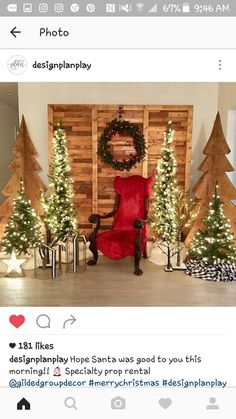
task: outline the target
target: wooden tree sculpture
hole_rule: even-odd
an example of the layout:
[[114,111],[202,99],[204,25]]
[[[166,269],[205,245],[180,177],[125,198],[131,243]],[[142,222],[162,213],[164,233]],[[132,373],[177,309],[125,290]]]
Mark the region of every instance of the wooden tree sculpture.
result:
[[206,156],[198,169],[204,173],[199,180],[193,189],[193,192],[195,196],[195,201],[199,206],[199,213],[188,235],[187,236],[185,244],[189,246],[198,229],[205,229],[202,221],[208,211],[216,183],[217,182],[219,186],[219,193],[223,202],[224,214],[230,221],[235,239],[236,237],[236,208],[232,201],[232,200],[236,199],[236,189],[230,181],[225,172],[235,171],[233,167],[228,160],[225,155],[230,153],[222,128],[220,116],[218,111],[211,135],[205,147],[203,152]]
[[25,192],[27,199],[31,201],[32,206],[38,215],[42,215],[43,211],[40,202],[41,190],[46,190],[47,189],[37,173],[42,170],[36,159],[38,153],[35,148],[29,135],[24,116],[23,115],[18,135],[12,149],[13,158],[8,166],[13,173],[9,180],[1,192],[6,198],[4,202],[0,206],[0,216],[1,220],[0,227],[0,241],[2,237],[7,223],[12,213],[13,207],[13,200],[18,196],[19,190],[19,185],[22,178],[25,186]]

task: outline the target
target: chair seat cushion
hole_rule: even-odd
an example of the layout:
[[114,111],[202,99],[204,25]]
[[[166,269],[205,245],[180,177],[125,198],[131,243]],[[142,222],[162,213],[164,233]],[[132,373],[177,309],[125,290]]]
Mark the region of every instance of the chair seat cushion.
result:
[[[97,236],[97,249],[101,251],[103,255],[109,258],[114,260],[118,260],[124,258],[128,256],[134,256],[134,252],[135,242],[137,235],[137,229],[128,230],[116,230],[108,231],[101,233]],[[145,235],[143,230],[142,232],[141,238],[142,248],[142,252],[144,251],[145,243]]]

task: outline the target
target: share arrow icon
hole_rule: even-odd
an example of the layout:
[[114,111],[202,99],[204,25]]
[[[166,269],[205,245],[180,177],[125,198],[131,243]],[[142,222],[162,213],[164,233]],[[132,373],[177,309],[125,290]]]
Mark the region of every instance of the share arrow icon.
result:
[[65,321],[63,325],[63,329],[67,329],[66,328],[67,325],[69,322],[71,327],[76,321],[76,319],[72,314],[71,317]]

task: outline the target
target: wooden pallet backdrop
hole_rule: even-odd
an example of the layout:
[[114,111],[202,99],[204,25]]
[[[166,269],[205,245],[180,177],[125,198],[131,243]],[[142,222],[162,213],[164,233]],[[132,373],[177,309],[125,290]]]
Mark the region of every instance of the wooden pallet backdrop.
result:
[[[107,123],[119,117],[119,105],[48,105],[49,131],[49,157],[51,153],[54,127],[60,120],[67,132],[68,144],[74,181],[75,193],[75,204],[79,219],[80,228],[87,233],[91,230],[91,226],[88,222],[88,216],[92,213],[107,213],[113,208],[115,195],[113,187],[114,176],[119,175],[124,177],[137,174],[147,177],[155,174],[157,160],[160,156],[160,152],[163,139],[163,134],[170,119],[172,122],[172,126],[175,131],[174,143],[175,147],[178,167],[177,172],[180,186],[188,192],[190,187],[191,150],[192,130],[192,119],[193,107],[185,105],[168,105],[164,106],[156,105],[122,105],[122,118],[138,125],[144,134],[146,140],[147,154],[144,160],[129,172],[116,171],[102,163],[97,155],[97,149],[99,138]],[[111,220],[104,220],[103,229],[110,228]]]

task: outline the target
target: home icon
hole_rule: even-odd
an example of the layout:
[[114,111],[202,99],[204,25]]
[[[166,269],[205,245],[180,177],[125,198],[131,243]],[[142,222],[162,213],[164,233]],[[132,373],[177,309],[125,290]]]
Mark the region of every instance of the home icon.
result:
[[17,410],[30,410],[30,406],[31,407],[29,402],[24,398],[22,398],[17,404]]

